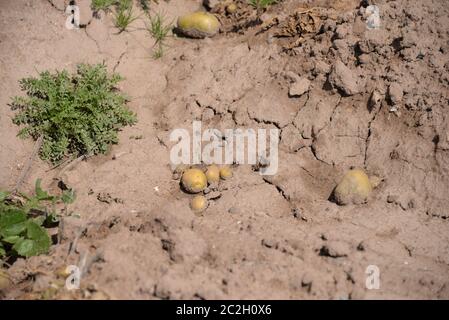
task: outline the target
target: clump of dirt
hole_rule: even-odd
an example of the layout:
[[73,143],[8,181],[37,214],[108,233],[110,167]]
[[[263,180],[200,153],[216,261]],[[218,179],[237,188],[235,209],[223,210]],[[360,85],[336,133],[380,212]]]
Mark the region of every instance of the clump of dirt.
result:
[[[187,299],[372,298],[449,298],[449,227],[448,222],[449,160],[449,117],[447,113],[449,98],[449,5],[445,0],[419,1],[405,0],[353,1],[285,0],[262,11],[253,9],[244,1],[235,1],[238,10],[230,15],[220,3],[210,9],[222,21],[222,32],[211,39],[197,40],[174,37],[168,40],[167,54],[160,60],[151,59],[153,40],[144,29],[145,21],[137,20],[128,32],[115,33],[112,14],[102,14],[100,20],[88,14],[85,28],[76,31],[64,29],[65,17],[56,1],[19,1],[2,2],[0,13],[0,106],[1,153],[0,188],[13,186],[33,146],[30,141],[17,140],[8,105],[9,96],[21,93],[16,81],[41,69],[73,68],[80,62],[93,63],[103,61],[126,78],[120,89],[130,94],[130,108],[137,113],[138,125],[122,130],[119,143],[107,155],[91,158],[66,168],[49,169],[46,163],[35,161],[28,185],[40,176],[48,186],[57,178],[76,190],[78,200],[63,221],[60,244],[53,246],[49,255],[18,261],[7,270],[16,286],[4,294],[8,298],[99,298]],[[275,176],[261,176],[252,165],[236,166],[233,178],[224,182],[220,197],[214,200],[201,217],[193,213],[189,206],[190,196],[179,192],[179,181],[173,179],[169,158],[171,143],[169,135],[174,128],[185,128],[191,132],[193,120],[202,120],[203,129],[262,128],[279,130],[279,169]],[[340,206],[329,200],[337,183],[350,168],[360,168],[378,181],[365,204]],[[154,10],[164,12],[170,20],[198,9],[203,2],[190,0],[180,4],[174,1],[152,4]],[[67,291],[57,270],[70,264],[84,266],[80,291]],[[367,29],[365,7],[374,4],[380,8],[381,28]],[[374,265],[380,270],[380,289],[368,290],[366,269]]]

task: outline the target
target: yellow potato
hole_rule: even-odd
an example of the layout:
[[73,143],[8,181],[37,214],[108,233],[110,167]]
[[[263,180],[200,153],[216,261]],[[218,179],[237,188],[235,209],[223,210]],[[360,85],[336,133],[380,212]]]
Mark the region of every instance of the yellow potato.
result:
[[366,202],[373,188],[370,180],[367,175],[363,170],[359,169],[355,169],[348,171],[341,181],[337,186],[334,191],[334,197],[337,203],[341,205],[351,204],[360,204]]
[[228,166],[223,166],[220,170],[220,177],[224,180],[231,178],[233,175],[232,169]]
[[192,168],[187,170],[183,173],[181,180],[182,185],[187,192],[192,193],[198,193],[204,190],[207,186],[207,179],[205,173],[201,170],[196,168]]
[[232,4],[229,4],[226,8],[227,13],[231,14],[235,12],[236,12],[237,8],[237,5],[234,3],[230,3]]
[[55,271],[55,275],[61,278],[67,278],[71,274],[68,267],[66,266],[62,266]]
[[197,38],[213,37],[219,30],[220,24],[217,18],[212,14],[205,12],[196,12],[179,17],[177,23],[178,30],[185,35],[190,37]]
[[191,208],[194,212],[198,213],[203,211],[207,208],[208,204],[208,202],[206,198],[202,195],[196,195],[191,201]]
[[207,180],[209,184],[218,183],[220,178],[220,169],[215,165],[211,165],[207,167],[206,174]]

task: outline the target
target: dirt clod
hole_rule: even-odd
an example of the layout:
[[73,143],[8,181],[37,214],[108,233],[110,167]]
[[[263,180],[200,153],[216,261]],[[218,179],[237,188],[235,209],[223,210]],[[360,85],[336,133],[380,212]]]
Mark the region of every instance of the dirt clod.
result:
[[359,85],[357,81],[357,77],[352,70],[347,67],[344,63],[340,61],[336,61],[332,68],[332,69],[329,75],[329,81],[332,86],[338,90],[344,95],[349,96],[359,93],[360,91]]
[[310,84],[311,84],[309,80],[305,78],[302,78],[298,80],[298,81],[291,84],[289,90],[289,95],[293,97],[298,97],[309,91]]

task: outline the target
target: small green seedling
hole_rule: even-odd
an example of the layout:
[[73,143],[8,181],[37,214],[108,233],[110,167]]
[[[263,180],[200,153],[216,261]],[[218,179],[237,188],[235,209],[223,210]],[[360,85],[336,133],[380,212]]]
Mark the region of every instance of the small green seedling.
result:
[[120,33],[126,30],[132,22],[134,22],[138,17],[134,16],[133,11],[133,4],[132,0],[121,0],[116,4],[115,25],[119,30],[119,34]]
[[155,41],[155,48],[153,51],[153,58],[158,59],[162,57],[164,53],[165,40],[169,34],[173,27],[173,22],[167,22],[165,18],[162,14],[158,13],[154,15],[149,14],[150,24],[148,28],[151,35]]
[[164,16],[158,13],[153,16],[149,15],[150,23],[149,30],[151,35],[155,39],[156,43],[163,42],[166,38],[173,27],[173,22],[166,22],[166,20]]
[[12,195],[8,192],[0,191],[0,258],[21,256],[28,257],[47,253],[51,244],[51,239],[45,228],[46,227],[58,222],[58,217],[54,206],[58,203],[71,204],[75,199],[75,193],[71,190],[67,190],[60,196],[52,196],[41,188],[41,180],[37,179],[35,186],[35,195],[31,196],[23,194]]

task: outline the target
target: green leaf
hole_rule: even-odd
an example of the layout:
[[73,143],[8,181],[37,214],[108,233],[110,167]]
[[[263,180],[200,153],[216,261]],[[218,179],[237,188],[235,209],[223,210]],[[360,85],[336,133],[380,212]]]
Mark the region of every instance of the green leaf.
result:
[[54,198],[55,197],[51,196],[45,191],[41,188],[41,179],[37,179],[35,185],[35,192],[37,200],[53,200]]
[[35,218],[31,221],[33,221],[40,226],[43,226],[41,225],[45,222],[46,218],[45,216],[39,216]]
[[64,204],[72,204],[76,199],[76,193],[71,189],[67,189],[69,190],[64,190],[62,194],[61,199],[62,200]]
[[[75,198],[75,194],[73,190],[66,190],[61,197],[56,196],[52,196],[41,188],[41,180],[37,179],[35,186],[36,195],[31,197],[25,194],[19,193],[20,199],[5,200],[8,193],[4,192],[0,194],[3,200],[0,203],[0,257],[17,256],[29,257],[45,253],[47,253],[51,245],[51,239],[46,230],[43,226],[47,227],[59,221],[54,208],[54,204],[63,202],[68,203],[72,203]],[[49,209],[45,203],[51,200],[52,209]]]
[[3,228],[0,231],[0,235],[6,239],[7,237],[16,236],[20,235],[20,234],[26,230],[26,224],[25,222],[21,222],[19,223],[13,224]]
[[0,230],[2,230],[16,224],[26,221],[27,217],[24,211],[19,209],[13,208],[14,209],[9,209],[0,214]]
[[33,255],[32,253],[34,252],[34,243],[32,240],[28,239],[22,239],[14,244],[13,249],[14,250],[16,251],[18,255],[26,257],[29,257]]
[[14,244],[18,242],[23,240],[24,238],[17,235],[15,236],[11,236],[3,238],[3,241],[10,244]]
[[41,199],[40,201],[37,197],[32,197],[27,200],[27,201],[23,206],[23,208],[24,212],[28,214],[32,209],[39,210],[44,208],[42,204],[40,203]]
[[20,256],[29,257],[45,253],[47,253],[49,249],[51,244],[51,240],[45,229],[44,229],[33,221],[27,221],[27,231],[26,233],[27,239],[22,240],[18,241],[14,244],[13,248]]

